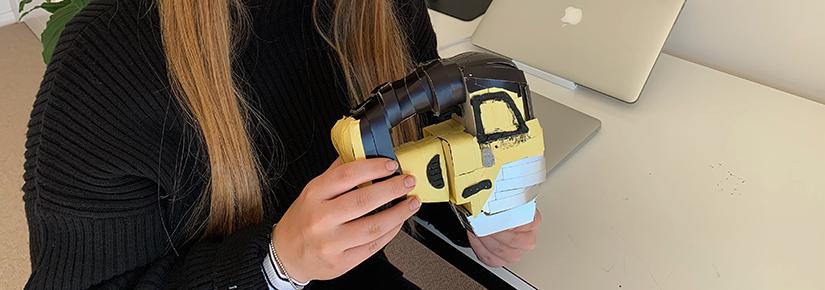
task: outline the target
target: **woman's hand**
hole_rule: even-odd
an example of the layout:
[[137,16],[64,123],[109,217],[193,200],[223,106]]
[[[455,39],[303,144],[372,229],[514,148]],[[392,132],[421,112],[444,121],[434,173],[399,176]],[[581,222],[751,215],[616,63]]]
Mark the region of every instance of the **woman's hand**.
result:
[[477,257],[485,264],[491,267],[499,267],[519,261],[522,257],[524,253],[535,248],[537,230],[542,218],[540,212],[536,210],[533,222],[511,229],[482,237],[478,237],[471,232],[467,232],[470,244]]
[[419,210],[421,203],[416,197],[409,197],[392,207],[370,215],[366,215],[385,204],[410,192],[415,187],[415,179],[411,176],[397,176],[365,187],[352,190],[357,185],[390,175],[396,171],[398,164],[393,160],[381,158],[349,162],[344,164],[338,159],[322,174],[310,181],[273,230],[273,244],[280,260],[291,278],[302,282],[312,280],[326,280],[340,276],[356,266],[381,249],[396,236],[405,221]]

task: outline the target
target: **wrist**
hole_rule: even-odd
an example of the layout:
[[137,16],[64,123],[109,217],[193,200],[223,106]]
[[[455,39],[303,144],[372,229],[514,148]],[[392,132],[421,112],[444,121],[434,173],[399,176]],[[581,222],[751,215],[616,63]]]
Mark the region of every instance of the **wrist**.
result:
[[271,238],[271,246],[270,250],[280,265],[281,269],[278,269],[290,279],[299,284],[306,284],[312,280],[298,264],[296,255],[298,251],[291,249],[286,242],[284,238],[285,236],[278,233],[279,226],[277,224],[273,228]]

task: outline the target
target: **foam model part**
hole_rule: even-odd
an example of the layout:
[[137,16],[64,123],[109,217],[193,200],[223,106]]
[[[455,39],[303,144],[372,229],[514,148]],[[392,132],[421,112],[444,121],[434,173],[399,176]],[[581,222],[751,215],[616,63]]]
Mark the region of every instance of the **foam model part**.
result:
[[[479,234],[489,234],[532,221],[532,211],[529,216],[524,212],[531,205],[535,211],[536,192],[528,189],[545,180],[546,172],[544,154],[543,129],[533,114],[530,93],[524,74],[508,59],[487,53],[469,52],[445,59],[435,60],[421,65],[404,78],[378,86],[368,98],[335,124],[331,133],[332,143],[344,162],[368,158],[385,157],[399,161],[399,173],[415,176],[418,182],[409,195],[418,196],[422,202],[449,202],[458,218],[466,228]],[[417,114],[426,112],[441,117],[442,121],[422,129],[423,138],[394,147],[389,130]]]
[[537,194],[532,188],[536,185],[543,183],[546,178],[546,163],[543,156],[535,156],[518,160],[504,165],[495,181],[495,185],[492,196],[490,197],[482,210],[484,214],[493,214],[511,209],[524,204],[536,198]]
[[486,214],[482,214],[475,217],[467,217],[474,234],[479,237],[485,236],[527,224],[534,220],[536,208],[536,203],[534,198],[526,203],[514,208],[505,211],[490,215]]

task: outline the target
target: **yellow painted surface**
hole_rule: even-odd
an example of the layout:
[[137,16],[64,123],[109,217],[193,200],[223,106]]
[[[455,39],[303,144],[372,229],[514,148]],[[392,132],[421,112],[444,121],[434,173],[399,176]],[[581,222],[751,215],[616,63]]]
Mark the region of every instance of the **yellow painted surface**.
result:
[[427,168],[430,161],[434,156],[438,156],[442,175],[447,172],[446,162],[441,140],[431,136],[416,142],[412,142],[401,145],[395,149],[402,172],[402,173],[415,176],[417,181],[415,187],[408,195],[418,196],[422,202],[446,202],[450,200],[450,191],[449,180],[444,176],[444,186],[440,189],[432,186],[427,177]]
[[451,132],[463,132],[465,129],[463,125],[459,122],[455,120],[448,120],[446,121],[428,126],[422,129],[424,136],[432,136],[443,135],[447,134]]
[[[503,164],[530,156],[542,155],[544,151],[543,132],[537,119],[526,121],[528,133],[504,138],[482,145],[476,144],[477,157],[481,158],[481,148],[488,148],[492,151],[495,161],[492,167],[483,167],[471,173],[460,174],[455,177],[454,186],[457,190],[453,192],[456,204],[462,205],[474,216],[478,215],[495,187],[495,179]],[[482,121],[486,133],[513,131],[517,128],[513,124],[513,113],[505,103],[492,101],[481,105],[482,114]],[[470,93],[471,98],[491,93],[504,92],[513,100],[520,114],[524,117],[524,107],[522,98],[513,92],[499,88],[491,88]],[[493,184],[493,188],[480,191],[466,199],[461,196],[463,189],[484,179],[489,179]],[[460,151],[469,151],[468,147],[452,148]],[[489,107],[483,106],[490,103]],[[510,128],[504,124],[510,124]],[[488,132],[488,128],[494,128]]]
[[363,144],[360,132],[360,121],[350,117],[345,117],[336,122],[331,131],[331,138],[334,147],[344,162],[350,162],[359,159],[365,159],[365,156]]
[[[452,119],[424,128],[425,136],[441,138],[447,164],[447,177],[450,189],[450,202],[462,206],[470,212],[473,216],[477,216],[489,198],[495,186],[495,179],[503,164],[530,156],[542,155],[544,151],[543,133],[537,119],[527,121],[528,133],[500,139],[484,145],[479,144],[476,137],[466,132],[463,123],[459,120]],[[482,107],[484,128],[497,128],[495,132],[503,132],[517,130],[513,113],[504,102],[498,101],[485,102],[482,106],[489,105],[489,107]],[[516,93],[498,88],[491,88],[471,93],[470,97],[475,97],[490,93],[504,92],[513,99],[520,114],[524,114],[523,100]],[[485,179],[489,179],[494,186],[489,189],[482,190],[468,198],[462,196],[463,190]],[[489,147],[495,158],[495,163],[490,167],[483,167],[481,151],[482,147]]]
[[[469,186],[475,184],[484,179],[484,169],[482,164],[480,147],[475,137],[463,131],[445,134],[440,136],[449,148],[449,160],[451,171],[449,176],[451,187],[451,201],[457,205],[465,205],[470,211],[470,201],[481,201],[481,207],[486,202],[485,191],[482,191],[468,199],[463,198],[461,195],[464,189]],[[487,197],[491,191],[486,191]],[[453,119],[446,122],[455,122]]]
[[490,100],[480,104],[480,110],[485,113],[481,116],[484,127],[484,133],[487,134],[516,131],[518,128],[515,116],[504,101]]
[[477,142],[476,138],[463,130],[463,126],[458,122],[452,119],[442,122],[453,124],[449,127],[456,126],[461,127],[461,130],[454,130],[443,132],[438,132],[437,136],[449,144],[452,158],[461,161],[459,162],[453,162],[449,160],[452,164],[456,175],[461,175],[478,169],[482,167],[481,155],[478,142]]
[[[449,202],[463,207],[474,216],[478,215],[495,187],[495,180],[503,164],[530,156],[542,155],[544,150],[543,133],[537,119],[526,121],[527,133],[503,138],[484,144],[479,144],[477,138],[466,131],[463,121],[455,118],[423,128],[424,138],[420,141],[403,144],[395,149],[403,173],[415,176],[418,182],[416,188],[409,194],[419,196],[423,202]],[[498,88],[491,88],[470,93],[471,98],[490,93],[504,92],[513,100],[519,112],[513,112],[503,101],[492,101],[482,104],[482,120],[486,133],[508,132],[517,130],[514,113],[524,115],[524,107],[522,98],[513,92]],[[333,144],[345,162],[365,158],[358,120],[348,117],[338,121],[332,131]],[[439,155],[441,169],[444,176],[445,186],[440,189],[434,188],[427,180],[427,165],[434,155]],[[494,185],[467,198],[462,197],[463,190],[484,180],[489,180]],[[490,149],[496,161],[489,167],[484,167],[482,161],[482,148]]]

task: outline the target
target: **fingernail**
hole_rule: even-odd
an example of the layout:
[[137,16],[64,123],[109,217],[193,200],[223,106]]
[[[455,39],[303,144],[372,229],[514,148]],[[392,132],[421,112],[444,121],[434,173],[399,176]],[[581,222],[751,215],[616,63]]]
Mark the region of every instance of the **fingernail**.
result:
[[409,207],[411,211],[414,211],[421,207],[421,202],[418,197],[413,197],[411,201],[409,203]]
[[386,162],[385,167],[388,171],[394,171],[398,168],[398,164],[396,161],[392,160]]
[[403,182],[406,187],[410,188],[414,187],[416,182],[414,177],[410,175],[411,176],[406,176],[403,181]]

